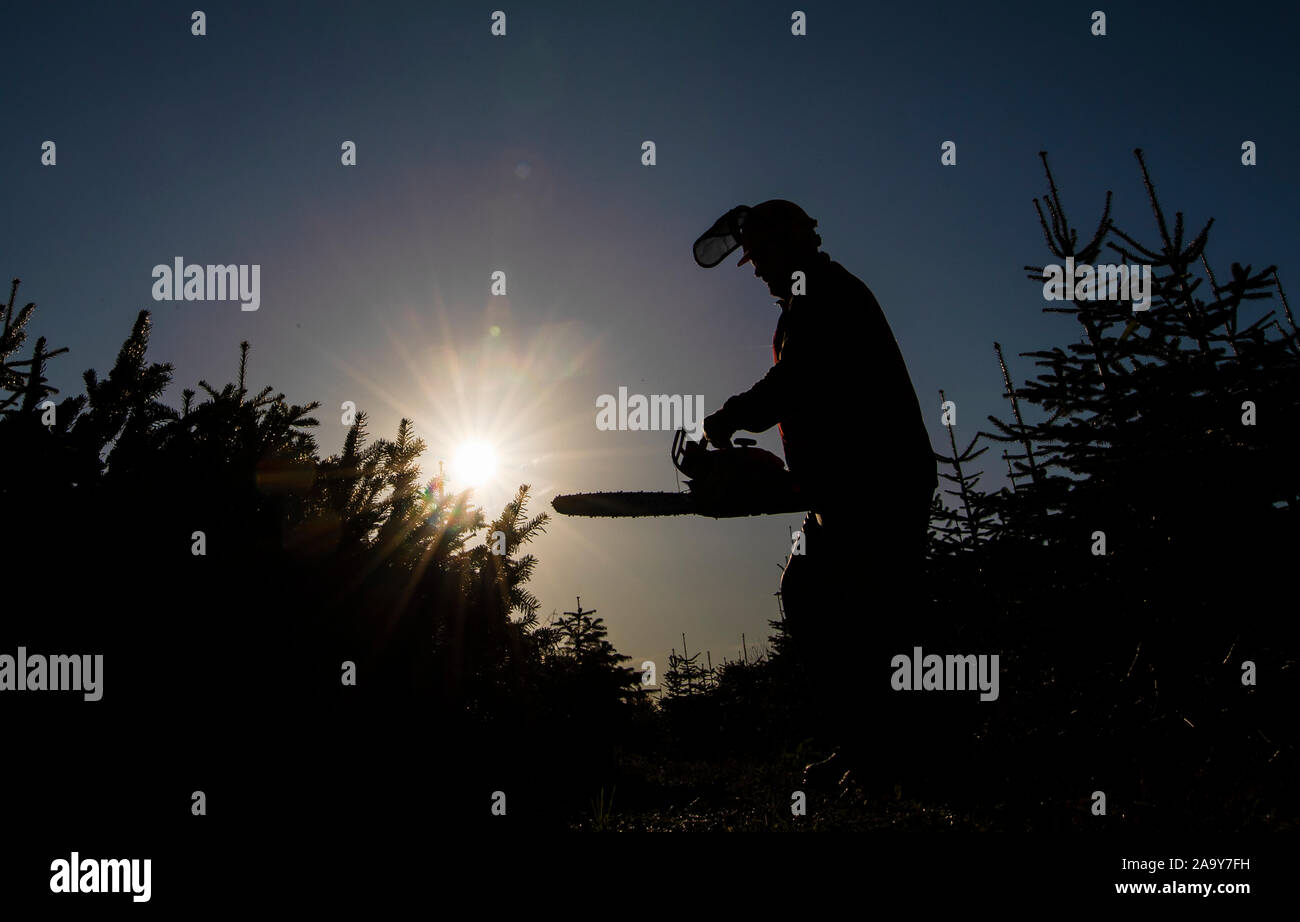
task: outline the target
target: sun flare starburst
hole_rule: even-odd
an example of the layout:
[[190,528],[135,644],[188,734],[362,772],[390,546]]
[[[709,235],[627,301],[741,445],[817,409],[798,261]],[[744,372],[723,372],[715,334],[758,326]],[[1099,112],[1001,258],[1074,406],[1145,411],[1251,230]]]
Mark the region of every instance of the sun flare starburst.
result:
[[457,448],[451,464],[450,475],[452,481],[458,485],[475,488],[485,487],[493,481],[498,468],[498,460],[497,453],[492,445],[482,440],[472,440],[463,443]]

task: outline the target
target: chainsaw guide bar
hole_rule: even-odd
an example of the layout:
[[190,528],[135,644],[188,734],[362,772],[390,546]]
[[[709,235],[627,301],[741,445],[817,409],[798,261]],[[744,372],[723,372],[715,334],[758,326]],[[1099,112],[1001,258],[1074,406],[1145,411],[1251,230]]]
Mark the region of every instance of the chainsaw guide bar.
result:
[[809,504],[780,458],[770,452],[754,447],[751,439],[738,439],[738,447],[708,450],[706,441],[690,442],[680,429],[674,439],[671,456],[677,469],[690,478],[687,492],[611,492],[559,495],[552,500],[552,507],[562,515],[597,517],[650,517],[695,514],[716,518],[740,517],[808,511]]

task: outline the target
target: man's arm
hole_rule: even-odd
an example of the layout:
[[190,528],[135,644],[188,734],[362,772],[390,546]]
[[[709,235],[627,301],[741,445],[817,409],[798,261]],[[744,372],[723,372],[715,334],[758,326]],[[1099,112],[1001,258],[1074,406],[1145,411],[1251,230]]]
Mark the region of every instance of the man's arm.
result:
[[799,353],[790,349],[792,338],[788,329],[781,353],[781,357],[755,385],[745,392],[729,398],[720,410],[708,417],[704,422],[704,431],[709,440],[716,443],[726,440],[738,429],[757,433],[767,430],[789,415],[789,411],[795,402],[798,379],[796,360]]
[[747,391],[729,398],[720,411],[727,424],[737,429],[753,432],[762,432],[777,424],[785,415],[791,401],[793,386],[790,364],[784,356],[764,376]]

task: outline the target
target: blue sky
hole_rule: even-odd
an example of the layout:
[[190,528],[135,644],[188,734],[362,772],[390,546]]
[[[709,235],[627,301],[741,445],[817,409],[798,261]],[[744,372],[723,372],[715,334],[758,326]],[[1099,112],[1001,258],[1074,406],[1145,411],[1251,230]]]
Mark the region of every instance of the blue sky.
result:
[[[1118,224],[1148,241],[1155,230],[1132,150],[1142,146],[1167,211],[1183,210],[1192,226],[1217,218],[1209,253],[1218,272],[1235,262],[1279,265],[1284,283],[1294,275],[1297,11],[1272,4],[1106,3],[1108,35],[1090,35],[1091,4],[807,4],[808,36],[790,35],[790,4],[538,4],[507,8],[507,36],[489,35],[491,4],[205,4],[207,36],[190,35],[190,8],[154,3],[10,7],[0,34],[6,130],[0,138],[3,269],[39,307],[32,333],[72,350],[50,370],[55,385],[74,392],[86,367],[107,370],[139,309],[155,312],[151,357],[177,366],[171,400],[202,377],[219,386],[236,374],[239,341],[251,340],[250,383],[323,404],[318,439],[327,453],[342,444],[339,404],[349,399],[371,412],[371,433],[390,436],[402,415],[414,419],[431,470],[470,436],[496,444],[502,477],[482,498],[494,513],[513,483],[533,483],[539,512],[558,491],[676,488],[667,432],[598,432],[594,399],[626,385],[632,393],[703,394],[709,411],[765,373],[777,311],[763,284],[732,258],[706,272],[690,259],[692,240],[730,206],[777,197],[795,200],[819,221],[824,249],[873,288],[901,344],[936,447],[947,451],[937,390],[958,402],[958,440],[964,445],[990,414],[1009,417],[991,344],[1001,341],[1017,381],[1034,371],[1017,353],[1079,339],[1073,319],[1042,313],[1041,289],[1020,268],[1048,261],[1031,202],[1046,189],[1037,154],[1046,149],[1073,222],[1090,233],[1112,188]],[[682,635],[717,661],[766,636],[793,516],[744,520],[556,520],[535,547],[543,611],[571,609],[576,594],[600,612],[621,652],[663,663]],[[253,313],[226,302],[153,302],[151,268],[179,256],[191,262],[260,264],[263,305]],[[846,395],[846,444],[860,433],[867,491],[871,452],[889,451],[887,434],[872,431],[872,394]],[[997,448],[985,454],[987,488],[1006,482]],[[508,296],[489,295],[490,273],[507,272]],[[342,141],[357,142],[358,166],[340,166]],[[1258,166],[1241,166],[1240,143],[1257,142]],[[940,143],[957,142],[957,166],[940,166]],[[57,166],[40,166],[42,141],[57,142]],[[641,143],[657,143],[657,165],[641,165]],[[779,451],[774,430],[759,443]]]

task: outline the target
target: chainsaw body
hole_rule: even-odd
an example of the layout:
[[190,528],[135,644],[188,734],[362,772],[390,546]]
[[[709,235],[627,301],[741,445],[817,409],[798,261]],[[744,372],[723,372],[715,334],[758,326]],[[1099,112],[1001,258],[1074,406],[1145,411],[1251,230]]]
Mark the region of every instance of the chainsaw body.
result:
[[625,492],[574,494],[555,497],[551,505],[561,514],[609,517],[631,517],[694,514],[723,518],[806,511],[809,505],[782,460],[773,453],[756,447],[753,439],[737,439],[735,447],[709,448],[707,440],[689,441],[683,429],[675,433],[670,454],[675,467],[687,478],[686,492]]

